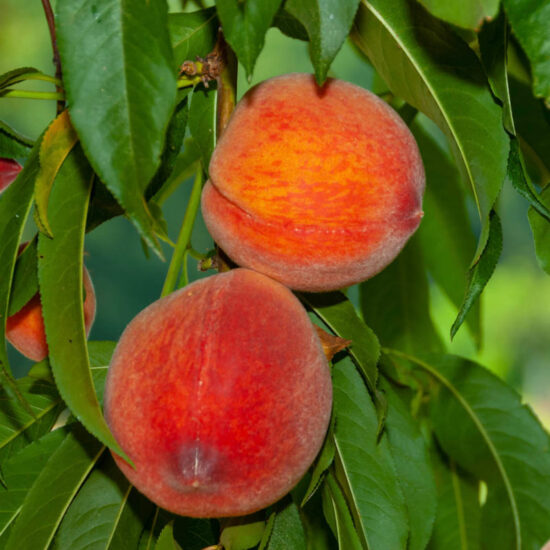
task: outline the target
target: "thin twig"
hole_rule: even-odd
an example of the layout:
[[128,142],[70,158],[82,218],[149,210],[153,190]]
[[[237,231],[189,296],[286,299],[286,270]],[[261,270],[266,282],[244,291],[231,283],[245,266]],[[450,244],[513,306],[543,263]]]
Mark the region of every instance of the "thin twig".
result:
[[[55,20],[52,8],[49,0],[42,0],[42,3],[46,18],[52,43],[53,61],[55,68],[55,76],[58,81],[62,83],[62,76],[61,63],[57,43],[55,27]],[[57,104],[57,114],[61,113],[65,107],[65,103],[64,99],[58,99]],[[56,85],[56,89],[59,94],[63,94],[63,90],[60,85]]]

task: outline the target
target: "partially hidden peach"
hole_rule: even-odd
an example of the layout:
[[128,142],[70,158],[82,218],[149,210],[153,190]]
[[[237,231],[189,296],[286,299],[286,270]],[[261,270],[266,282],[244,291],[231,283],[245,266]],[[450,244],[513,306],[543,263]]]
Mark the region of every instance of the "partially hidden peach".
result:
[[3,158],[0,158],[0,193],[8,187],[16,178],[22,168],[15,160]]
[[[39,292],[31,300],[16,313],[9,317],[6,322],[6,338],[21,354],[34,361],[40,361],[48,356],[48,350]],[[83,306],[86,334],[88,334],[95,318],[96,302],[94,287],[88,272],[84,266],[83,275],[83,281],[85,293],[85,298]]]
[[156,504],[174,513],[196,517],[221,517],[246,515],[267,506],[279,499],[299,481],[318,453],[326,432],[331,411],[332,389],[329,368],[318,337],[303,307],[287,288],[265,276],[246,269],[237,269],[195,282],[153,303],[132,320],[125,330],[115,350],[107,376],[104,402],[106,419],[117,441],[135,465],[135,469],[115,454],[118,465],[132,483]]
[[290,74],[268,80],[251,89],[238,104],[213,154],[209,168],[209,178],[202,195],[202,211],[208,228],[214,239],[237,264],[262,272],[294,289],[310,291],[332,290],[364,280],[376,274],[394,259],[418,225],[422,216],[421,204],[425,181],[423,166],[417,145],[409,129],[395,111],[377,96],[351,83],[329,79],[321,89],[310,74]]

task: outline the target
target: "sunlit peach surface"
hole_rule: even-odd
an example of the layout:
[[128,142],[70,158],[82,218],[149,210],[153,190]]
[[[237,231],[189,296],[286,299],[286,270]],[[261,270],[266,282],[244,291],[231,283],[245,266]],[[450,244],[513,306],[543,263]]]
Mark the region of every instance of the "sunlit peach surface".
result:
[[202,209],[207,226],[214,239],[235,262],[266,274],[294,289],[316,291],[337,289],[371,277],[391,262],[417,227],[422,216],[421,205],[425,176],[418,148],[409,129],[393,109],[372,93],[347,82],[329,79],[323,88],[319,88],[310,74],[290,74],[268,80],[251,89],[239,103],[213,154],[209,169],[210,179],[203,192]]

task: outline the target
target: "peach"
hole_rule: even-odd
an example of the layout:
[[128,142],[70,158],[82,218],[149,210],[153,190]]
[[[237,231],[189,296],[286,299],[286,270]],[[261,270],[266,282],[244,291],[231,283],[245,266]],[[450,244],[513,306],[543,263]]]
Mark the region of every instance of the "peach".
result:
[[200,280],[157,301],[138,314],[126,328],[115,350],[107,376],[104,402],[106,419],[117,441],[135,465],[135,469],[115,454],[118,465],[131,482],[152,501],[171,512],[191,517],[220,517],[245,515],[266,507],[284,495],[299,481],[318,453],[326,432],[331,411],[332,389],[329,368],[318,337],[303,306],[287,288],[265,276],[246,269],[237,269]]
[[10,185],[16,178],[18,174],[22,168],[15,160],[3,158],[0,158],[0,193]]
[[417,145],[407,126],[390,106],[368,91],[350,83],[330,78],[321,89],[310,74],[290,74],[267,80],[248,91],[238,104],[213,153],[209,168],[209,179],[203,191],[202,208],[207,227],[214,239],[237,264],[259,271],[294,289],[309,291],[333,290],[367,279],[380,271],[394,259],[418,225],[422,216],[421,204],[425,181],[423,166]]
[[[49,355],[42,312],[42,308],[38,292],[28,303],[16,313],[6,319],[6,338],[21,354],[34,361],[40,361]],[[96,302],[94,287],[88,272],[84,266],[83,279],[85,294],[85,299],[83,304],[86,334],[88,334],[95,318]]]

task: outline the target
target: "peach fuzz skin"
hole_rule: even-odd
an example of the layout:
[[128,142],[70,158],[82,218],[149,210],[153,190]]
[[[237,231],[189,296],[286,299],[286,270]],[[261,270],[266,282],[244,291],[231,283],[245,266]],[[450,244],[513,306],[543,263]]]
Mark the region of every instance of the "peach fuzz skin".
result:
[[[7,319],[6,326],[6,338],[21,354],[34,361],[40,361],[47,357],[48,353],[41,303],[38,292],[22,309]],[[95,318],[96,302],[94,287],[88,272],[84,267],[83,280],[86,297],[83,304],[86,334],[88,334]]]
[[210,178],[203,191],[202,210],[206,224],[213,238],[235,263],[263,273],[296,290],[327,291],[350,285],[374,276],[392,261],[418,226],[422,217],[421,204],[425,183],[424,171],[418,148],[410,131],[394,110],[373,94],[350,83],[329,79],[323,88],[319,88],[310,74],[290,74],[268,80],[251,89],[238,104],[213,154],[209,169]]
[[115,454],[115,460],[133,485],[155,503],[171,512],[191,517],[221,517],[245,515],[270,505],[288,492],[306,472],[322,445],[331,413],[332,387],[328,365],[318,337],[303,307],[288,289],[263,275],[244,269],[237,269],[195,282],[153,303],[132,320],[125,330],[114,353],[106,381],[105,415],[113,435],[135,465],[135,470]]

